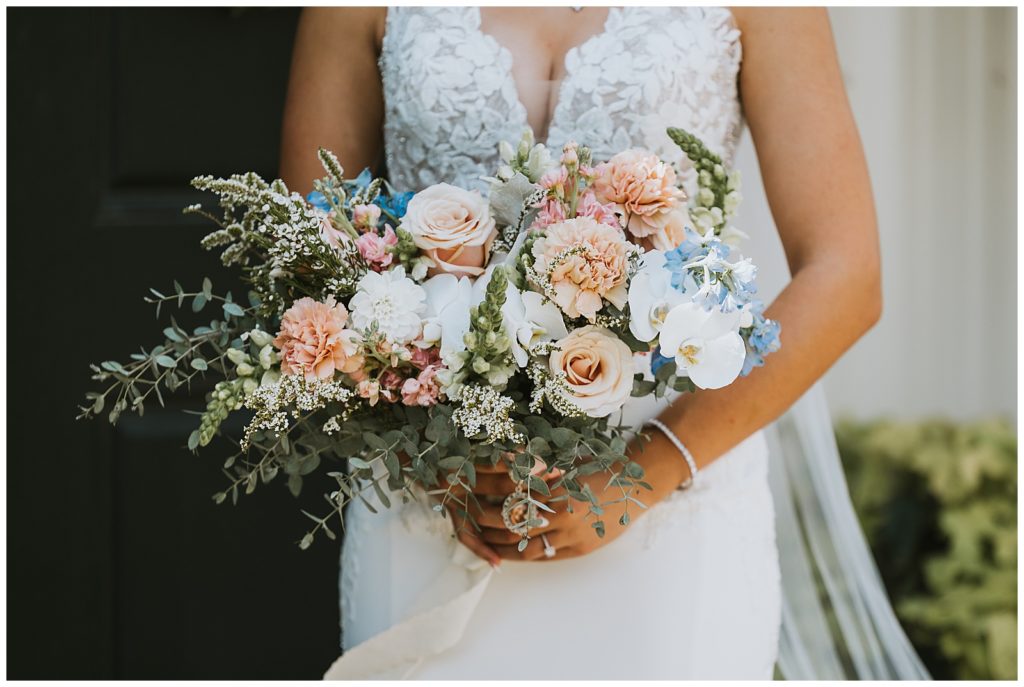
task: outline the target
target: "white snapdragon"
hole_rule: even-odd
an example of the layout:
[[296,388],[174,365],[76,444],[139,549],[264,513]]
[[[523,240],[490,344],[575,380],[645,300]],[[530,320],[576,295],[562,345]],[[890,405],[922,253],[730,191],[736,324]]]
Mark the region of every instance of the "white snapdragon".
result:
[[741,371],[746,353],[745,345],[738,332],[742,315],[737,309],[727,314],[716,308],[707,310],[698,304],[690,302],[676,306],[668,313],[660,334],[660,343],[663,355],[674,358],[679,374],[686,374],[699,388],[714,389],[723,387],[734,381]]
[[685,295],[671,285],[672,274],[665,266],[665,257],[661,251],[653,250],[645,253],[639,270],[630,281],[628,296],[630,315],[629,329],[638,340],[646,342],[653,340],[661,329],[670,310],[674,307],[688,300]]

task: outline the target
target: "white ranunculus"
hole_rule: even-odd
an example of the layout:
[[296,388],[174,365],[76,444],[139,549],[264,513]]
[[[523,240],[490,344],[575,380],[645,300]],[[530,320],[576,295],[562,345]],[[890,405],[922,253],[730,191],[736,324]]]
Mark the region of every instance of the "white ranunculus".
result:
[[706,389],[721,388],[733,382],[741,372],[746,352],[744,344],[738,332],[741,316],[739,311],[724,313],[717,309],[706,310],[700,305],[691,302],[676,306],[668,314],[661,329],[660,340],[662,354],[675,359],[679,374],[686,374],[696,386]]
[[450,274],[440,274],[428,279],[423,285],[426,295],[427,306],[421,343],[425,347],[440,346],[442,359],[447,361],[451,355],[465,350],[464,337],[470,327],[470,308],[474,303],[473,281],[467,277],[460,278]]
[[638,340],[646,342],[652,341],[658,334],[669,311],[674,307],[688,300],[685,295],[671,285],[672,274],[665,267],[664,254],[656,249],[645,253],[641,267],[629,283],[628,300],[630,315],[629,329]]
[[352,322],[356,329],[367,330],[375,321],[378,330],[394,343],[408,343],[420,335],[422,327],[422,316],[426,309],[426,294],[424,289],[406,276],[404,268],[400,266],[392,270],[378,273],[369,270],[357,284],[357,291],[350,303]]

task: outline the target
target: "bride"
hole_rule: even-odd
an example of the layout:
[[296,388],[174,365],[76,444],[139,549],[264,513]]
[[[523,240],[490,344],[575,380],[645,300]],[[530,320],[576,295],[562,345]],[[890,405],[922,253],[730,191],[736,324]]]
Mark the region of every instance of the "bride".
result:
[[[284,123],[281,175],[291,188],[307,192],[320,171],[316,147],[333,149],[347,170],[384,167],[395,188],[414,191],[443,180],[482,190],[498,163],[498,142],[518,141],[525,129],[556,151],[570,139],[590,146],[599,160],[631,147],[643,147],[682,167],[685,159],[664,132],[671,125],[694,132],[729,163],[745,122],[755,143],[768,197],[794,278],[766,314],[782,324],[785,345],[766,365],[726,388],[687,395],[670,404],[633,400],[622,418],[637,426],[657,415],[669,432],[656,431],[643,451],[631,445],[631,458],[641,464],[653,489],[637,496],[651,507],[624,528],[610,506],[607,535],[599,539],[579,507],[572,514],[562,507],[521,553],[495,507],[476,513],[481,529],[463,528],[454,537],[452,525],[420,502],[399,503],[374,515],[361,503],[349,505],[341,570],[343,655],[326,676],[343,678],[504,679],[770,679],[787,639],[779,630],[791,596],[783,594],[788,553],[780,560],[764,427],[789,408],[881,315],[879,252],[871,190],[861,146],[844,91],[826,13],[818,9],[393,7],[306,9],[298,29]],[[502,497],[515,489],[507,475],[491,472],[478,480],[479,494]],[[668,435],[679,437],[694,458],[699,477],[690,490],[677,488],[695,475]],[[598,473],[589,485],[600,496],[606,478]]]

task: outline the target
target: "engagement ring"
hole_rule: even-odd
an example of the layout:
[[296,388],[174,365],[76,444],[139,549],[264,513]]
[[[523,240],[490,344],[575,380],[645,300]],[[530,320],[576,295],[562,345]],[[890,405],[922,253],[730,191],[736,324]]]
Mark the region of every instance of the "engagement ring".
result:
[[555,547],[550,544],[545,534],[541,534],[541,539],[544,545],[543,553],[546,558],[554,558],[557,552]]

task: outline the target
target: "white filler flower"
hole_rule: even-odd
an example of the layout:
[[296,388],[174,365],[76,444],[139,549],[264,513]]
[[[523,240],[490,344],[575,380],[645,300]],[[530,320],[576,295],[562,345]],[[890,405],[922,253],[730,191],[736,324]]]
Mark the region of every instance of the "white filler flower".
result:
[[368,271],[360,280],[350,304],[353,326],[366,331],[375,321],[378,330],[395,343],[407,343],[419,336],[422,326],[422,316],[426,309],[426,296],[424,289],[407,277],[403,267],[380,273]]
[[738,311],[724,313],[717,309],[706,310],[696,303],[685,303],[672,309],[665,319],[660,336],[662,355],[675,358],[679,374],[686,374],[696,386],[706,389],[715,389],[723,387],[734,381],[742,369],[746,352],[744,343],[738,332],[741,316]]
[[629,330],[639,341],[648,342],[654,339],[661,330],[668,314],[674,307],[690,300],[671,285],[672,274],[665,266],[665,257],[661,251],[653,250],[645,253],[641,267],[629,283],[628,300],[630,312]]

